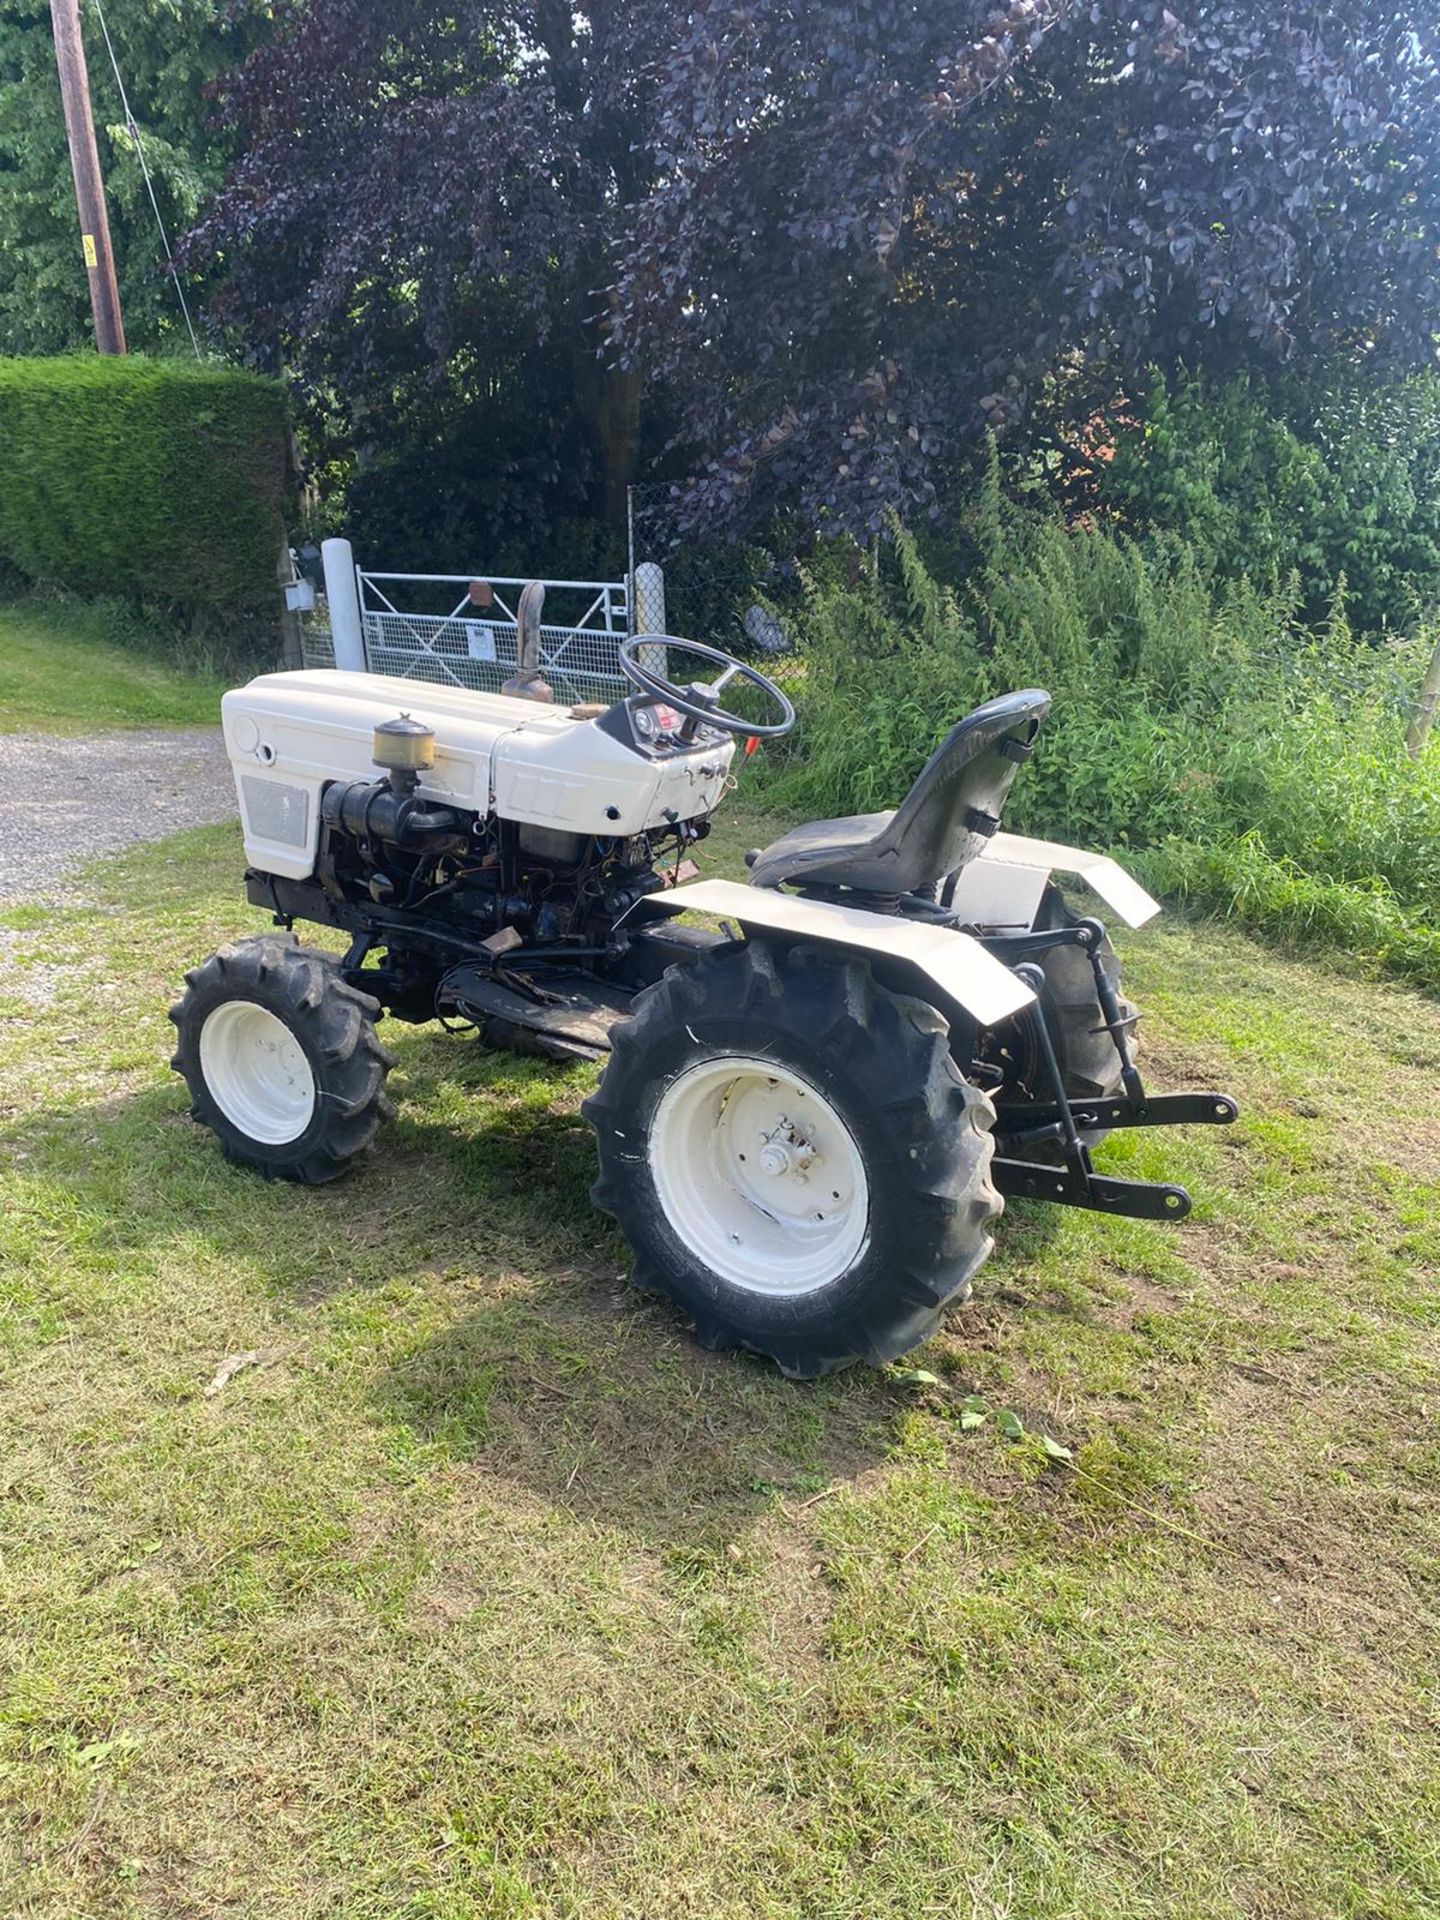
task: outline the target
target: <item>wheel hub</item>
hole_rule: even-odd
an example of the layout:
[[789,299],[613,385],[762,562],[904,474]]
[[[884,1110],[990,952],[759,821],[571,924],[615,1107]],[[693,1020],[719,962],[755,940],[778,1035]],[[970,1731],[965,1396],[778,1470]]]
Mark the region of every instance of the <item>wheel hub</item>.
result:
[[317,1098],[315,1080],[309,1060],[294,1032],[276,1015],[254,1001],[235,999],[216,1007],[206,1018],[199,1037],[200,1064],[208,1090],[227,1119],[256,1142],[280,1146],[300,1137],[311,1123]]
[[812,1142],[797,1132],[788,1118],[782,1117],[771,1133],[761,1135],[762,1145],[758,1160],[762,1173],[777,1178],[794,1178],[802,1183],[807,1179],[809,1169],[817,1156]]
[[841,1113],[815,1086],[781,1062],[743,1056],[716,1056],[686,1069],[669,1085],[656,1110],[649,1141],[649,1164],[665,1215],[681,1242],[723,1278],[753,1291],[781,1296],[806,1292],[830,1282],[852,1266],[868,1239],[869,1189],[860,1148]]

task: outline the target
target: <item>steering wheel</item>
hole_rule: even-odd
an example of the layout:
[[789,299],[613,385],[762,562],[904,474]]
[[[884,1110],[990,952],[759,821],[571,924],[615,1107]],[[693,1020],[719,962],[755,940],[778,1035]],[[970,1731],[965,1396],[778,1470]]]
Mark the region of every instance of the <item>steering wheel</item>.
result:
[[[681,737],[692,741],[699,726],[710,726],[738,736],[779,737],[789,732],[795,723],[795,709],[783,691],[755,668],[713,647],[677,637],[645,634],[627,639],[618,650],[619,663],[628,680],[646,697],[635,705],[666,704],[688,718]],[[679,684],[659,675],[640,659],[640,649],[665,647],[704,660],[721,669],[711,681],[699,680]],[[780,719],[760,724],[726,710],[719,702],[725,687],[737,677],[759,688],[777,708]]]

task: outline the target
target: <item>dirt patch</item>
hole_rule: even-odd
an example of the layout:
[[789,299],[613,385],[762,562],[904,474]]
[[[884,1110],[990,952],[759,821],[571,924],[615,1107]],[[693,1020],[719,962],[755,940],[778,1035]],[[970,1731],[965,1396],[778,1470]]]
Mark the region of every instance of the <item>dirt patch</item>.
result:
[[1170,1315],[1184,1304],[1182,1296],[1142,1277],[1128,1274],[1121,1276],[1126,1292],[1125,1297],[1108,1308],[1100,1307],[1098,1317],[1118,1327],[1129,1329],[1144,1315]]
[[4,981],[3,998],[38,1011],[46,1010],[54,1004],[64,982],[82,976],[86,968],[38,961],[31,956],[37,935],[32,932],[0,928],[0,978]]
[[76,900],[81,892],[68,877],[84,862],[188,828],[228,820],[236,814],[235,788],[218,727],[177,731],[152,730],[71,738],[0,735],[0,903],[39,897]]
[[[1429,1498],[1396,1482],[1386,1462],[1418,1435],[1403,1412],[1391,1408],[1380,1460],[1373,1442],[1379,1408],[1359,1413],[1352,1396],[1284,1380],[1268,1384],[1238,1369],[1210,1397],[1211,1438],[1194,1507],[1205,1530],[1222,1542],[1240,1580],[1264,1592],[1277,1613],[1311,1630],[1358,1637],[1358,1646],[1388,1662],[1401,1645],[1433,1641],[1435,1628],[1434,1525]],[[1411,1544],[1404,1556],[1394,1553],[1397,1519]],[[1298,1425],[1306,1439],[1280,1438]]]
[[833,1611],[833,1595],[824,1578],[823,1552],[806,1510],[770,1515],[755,1532],[748,1556],[758,1564],[751,1586],[757,1617],[755,1635],[765,1662],[790,1676],[796,1685],[814,1684],[816,1663],[825,1656],[827,1633]]

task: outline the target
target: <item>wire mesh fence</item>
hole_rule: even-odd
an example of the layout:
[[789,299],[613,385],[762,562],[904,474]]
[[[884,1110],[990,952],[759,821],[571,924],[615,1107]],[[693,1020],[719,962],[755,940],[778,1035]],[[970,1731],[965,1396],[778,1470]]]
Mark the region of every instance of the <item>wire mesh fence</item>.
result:
[[[365,657],[368,671],[424,683],[460,686],[479,691],[497,691],[518,668],[514,627],[489,630],[491,623],[469,623],[479,631],[457,635],[454,622],[435,616],[371,614],[364,616]],[[541,626],[541,671],[560,699],[567,701],[614,700],[626,684],[615,660],[620,636],[574,634],[571,630]],[[327,613],[320,609],[302,622],[302,658],[306,668],[330,669],[336,665],[334,644]]]
[[[525,580],[386,573],[357,569],[361,636],[366,669],[377,674],[480,691],[498,691],[519,668],[516,610]],[[626,685],[617,654],[630,629],[629,582],[550,581],[546,585],[545,617],[539,631],[539,668],[562,701],[612,700]],[[335,646],[328,619],[311,615],[301,630],[306,666],[334,666]]]
[[[548,580],[540,636],[540,669],[562,701],[612,700],[628,689],[618,658],[620,645],[630,635],[677,633],[743,656],[782,680],[791,679],[793,644],[784,624],[762,597],[775,562],[760,548],[699,543],[681,536],[674,486],[656,483],[631,489],[630,564],[624,579],[608,581]],[[385,572],[361,566],[354,569],[359,615],[359,641],[368,671],[394,677],[496,692],[518,669],[516,611],[525,580]],[[337,653],[324,603],[302,618],[302,653],[306,667],[334,667]],[[646,664],[663,671],[663,654],[647,649]],[[354,595],[346,628],[354,634]]]
[[[429,683],[453,685],[480,691],[498,691],[519,667],[515,627],[486,621],[463,621],[404,613],[366,612],[363,622],[367,665],[372,672]],[[540,630],[540,670],[558,696],[572,701],[614,698],[625,684],[616,653],[623,635],[591,634],[543,624]]]
[[778,583],[775,557],[760,544],[701,539],[683,531],[678,509],[679,488],[669,483],[644,483],[631,488],[631,547],[639,594],[644,562],[658,563],[664,572],[665,630],[734,651],[751,653],[744,622],[749,611],[760,599],[772,597]]
[[[476,580],[360,571],[362,630],[370,671],[495,692],[519,669],[517,610],[523,579]],[[539,668],[560,698],[572,700],[613,699],[625,684],[617,654],[630,626],[628,582],[551,581],[546,583],[545,610],[539,633]]]
[[302,615],[300,625],[302,662],[306,668],[333,668],[335,664],[334,646],[330,628],[328,612],[323,605]]

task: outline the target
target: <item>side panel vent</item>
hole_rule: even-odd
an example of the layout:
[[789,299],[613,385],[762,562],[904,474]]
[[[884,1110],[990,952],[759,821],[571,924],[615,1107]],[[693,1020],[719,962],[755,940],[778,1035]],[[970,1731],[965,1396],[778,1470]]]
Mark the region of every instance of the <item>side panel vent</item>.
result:
[[306,788],[283,781],[246,774],[241,777],[241,787],[248,834],[253,839],[304,850],[308,847],[309,821],[309,794]]

